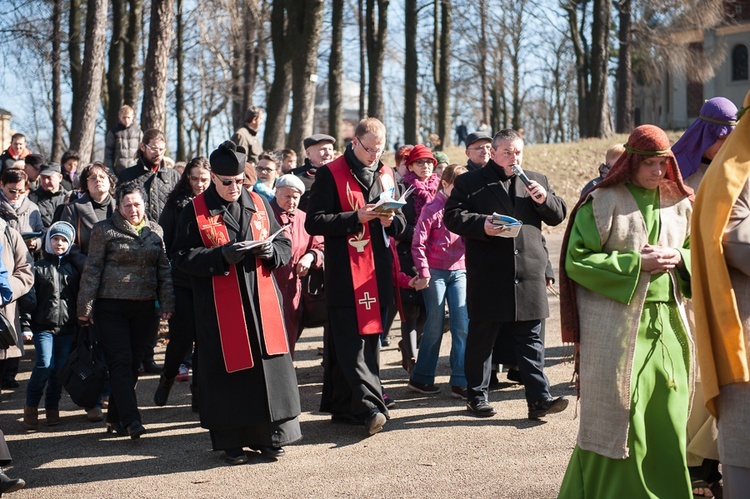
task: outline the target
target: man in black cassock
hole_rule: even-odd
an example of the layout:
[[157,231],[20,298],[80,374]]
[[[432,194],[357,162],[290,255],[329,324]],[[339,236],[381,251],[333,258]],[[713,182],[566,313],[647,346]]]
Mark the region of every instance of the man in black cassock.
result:
[[[388,417],[379,377],[379,338],[393,291],[392,269],[393,263],[388,237],[403,232],[406,223],[400,211],[380,213],[372,209],[383,191],[389,190],[398,198],[392,168],[381,164],[380,159],[385,147],[385,127],[378,119],[369,118],[360,122],[355,131],[355,136],[343,156],[317,170],[310,197],[305,228],[312,235],[323,235],[325,239],[325,285],[330,323],[329,332],[325,338],[324,377],[321,411],[331,413],[334,422],[365,424],[370,435],[380,432]],[[358,258],[366,253],[372,256],[371,263],[358,267]]]
[[269,271],[284,265],[291,257],[291,241],[282,235],[251,249],[243,248],[242,241],[264,240],[280,228],[267,201],[243,188],[245,156],[244,150],[228,140],[210,155],[212,184],[183,211],[173,249],[174,264],[191,277],[195,309],[197,365],[195,370],[200,388],[199,409],[202,427],[209,429],[214,450],[224,450],[226,462],[240,465],[248,460],[244,447],[260,451],[264,456],[276,458],[284,454],[283,446],[302,438],[298,418],[301,411],[296,377],[283,325],[268,318],[281,312],[280,293]]

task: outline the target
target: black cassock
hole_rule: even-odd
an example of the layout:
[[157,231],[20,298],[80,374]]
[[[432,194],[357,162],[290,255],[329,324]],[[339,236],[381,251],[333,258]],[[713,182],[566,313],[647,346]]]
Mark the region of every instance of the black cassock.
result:
[[[243,261],[237,264],[243,305],[254,364],[252,368],[230,373],[226,372],[219,334],[211,276],[222,275],[229,270],[219,247],[207,249],[203,244],[192,205],[183,210],[173,248],[174,265],[191,277],[195,309],[197,364],[195,371],[200,389],[199,404],[201,426],[210,430],[214,451],[253,446],[283,446],[302,438],[298,418],[301,411],[296,376],[290,354],[268,356],[262,346],[258,299],[255,290],[255,258],[249,251]],[[237,203],[229,204],[218,196],[212,184],[203,194],[211,216],[221,213],[231,241],[253,240],[249,224],[256,209],[251,196],[244,189]],[[262,262],[270,268],[280,267],[291,258],[291,243],[288,238],[280,235],[273,240],[274,258]],[[272,234],[280,228],[268,203],[264,200]]]

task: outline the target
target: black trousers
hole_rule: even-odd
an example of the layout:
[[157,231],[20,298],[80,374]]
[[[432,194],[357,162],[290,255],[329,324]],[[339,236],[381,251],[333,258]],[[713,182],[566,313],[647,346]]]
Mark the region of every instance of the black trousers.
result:
[[[321,411],[330,413],[336,416],[350,417],[359,421],[364,421],[377,412],[389,414],[382,397],[382,391],[379,375],[379,334],[359,335],[356,309],[329,307],[329,326],[324,331],[324,382],[321,405]],[[381,308],[381,317],[385,318],[387,309]]]
[[[3,433],[0,429],[0,466],[6,466],[12,462],[12,458]],[[0,472],[2,472],[1,468]]]
[[138,377],[138,369],[144,358],[149,342],[157,335],[159,323],[154,300],[133,300],[97,299],[95,307],[94,319],[97,326],[100,340],[110,372],[111,393],[106,421],[114,423],[119,422],[126,426],[135,421],[142,421],[138,409],[135,388]]
[[177,376],[180,366],[192,349],[195,338],[195,318],[192,289],[176,286],[174,290],[175,296],[175,312],[169,320],[169,342],[166,349],[164,368],[164,376],[168,379],[172,379]]
[[469,320],[465,357],[465,370],[467,381],[468,400],[472,402],[486,400],[491,375],[493,351],[498,335],[506,335],[512,339],[512,347],[525,389],[527,402],[530,404],[550,397],[549,382],[543,371],[544,365],[544,346],[540,336],[542,320],[510,322],[498,322]]

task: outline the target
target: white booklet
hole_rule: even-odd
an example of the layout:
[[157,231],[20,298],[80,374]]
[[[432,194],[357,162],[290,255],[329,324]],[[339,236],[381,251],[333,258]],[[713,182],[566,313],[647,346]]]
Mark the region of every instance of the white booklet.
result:
[[414,186],[410,186],[401,196],[398,200],[393,198],[394,188],[388,189],[381,194],[379,200],[373,208],[373,211],[385,212],[394,211],[401,208],[406,205],[408,196],[413,192],[415,188]]
[[514,238],[518,235],[523,224],[522,222],[510,216],[493,213],[490,220],[493,225],[503,227],[504,231],[496,236],[508,238]]
[[255,247],[261,246],[274,240],[278,235],[284,231],[283,227],[277,231],[269,236],[269,237],[263,240],[257,240],[243,241],[239,242],[240,248],[244,250],[249,250]]

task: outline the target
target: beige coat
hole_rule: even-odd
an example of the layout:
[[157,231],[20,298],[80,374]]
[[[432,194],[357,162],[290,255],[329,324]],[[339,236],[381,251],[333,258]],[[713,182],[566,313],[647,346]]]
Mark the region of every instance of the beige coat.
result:
[[33,260],[20,234],[14,229],[7,227],[6,221],[0,218],[0,243],[2,243],[2,263],[8,271],[10,284],[13,294],[11,301],[0,308],[9,320],[13,321],[16,332],[16,345],[4,350],[0,350],[0,360],[21,357],[23,353],[23,340],[21,332],[20,315],[16,305],[16,300],[27,293],[33,287],[34,277]]
[[[581,417],[578,443],[581,448],[614,459],[623,459],[629,457],[627,442],[631,395],[631,380],[637,335],[651,274],[641,273],[636,289],[629,305],[605,297],[582,286],[577,286],[577,299],[580,322],[580,391]],[[610,188],[597,190],[592,193],[594,214],[604,253],[630,251],[634,248],[641,248],[649,242],[644,220],[635,200],[624,184]],[[658,244],[674,248],[682,247],[690,230],[691,203],[665,180],[660,187],[661,227]],[[682,298],[674,271],[670,271],[676,300],[686,331],[687,323]],[[692,392],[692,371],[690,384]],[[693,349],[691,340],[691,358]]]

